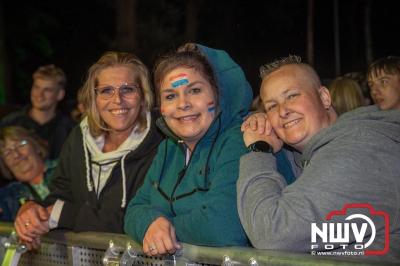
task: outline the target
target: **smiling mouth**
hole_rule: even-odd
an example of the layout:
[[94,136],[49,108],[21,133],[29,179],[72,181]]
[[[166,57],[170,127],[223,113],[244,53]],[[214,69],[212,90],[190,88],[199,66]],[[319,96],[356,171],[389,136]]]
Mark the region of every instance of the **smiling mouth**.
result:
[[183,122],[192,122],[196,120],[199,116],[200,115],[187,115],[189,116],[185,116],[176,118],[178,121]]
[[294,126],[300,122],[302,120],[300,119],[296,119],[294,120],[293,120],[289,122],[287,122],[283,124],[283,128],[288,129],[286,128],[290,128]]
[[111,114],[116,115],[122,115],[128,112],[130,110],[126,108],[122,108],[124,109],[116,109],[110,110]]

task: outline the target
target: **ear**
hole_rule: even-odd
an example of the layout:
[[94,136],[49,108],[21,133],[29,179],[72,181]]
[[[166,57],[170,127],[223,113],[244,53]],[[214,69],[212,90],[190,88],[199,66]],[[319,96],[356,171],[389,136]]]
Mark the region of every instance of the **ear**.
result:
[[328,110],[331,106],[332,105],[332,101],[331,96],[329,91],[326,87],[322,86],[319,89],[319,95],[324,107],[324,108]]
[[65,89],[59,89],[57,97],[57,100],[60,101],[64,98],[65,94]]

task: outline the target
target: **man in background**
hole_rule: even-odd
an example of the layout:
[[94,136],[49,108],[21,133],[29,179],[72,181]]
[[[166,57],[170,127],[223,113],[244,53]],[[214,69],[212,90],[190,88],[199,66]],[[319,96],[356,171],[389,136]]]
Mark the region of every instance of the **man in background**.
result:
[[9,114],[0,121],[0,127],[8,126],[12,125],[21,126],[33,132],[46,142],[49,150],[49,159],[57,159],[62,146],[70,131],[73,127],[74,123],[70,117],[57,110],[58,103],[65,97],[66,76],[63,70],[53,64],[39,67],[33,74],[33,82],[31,90],[31,103],[21,110]]
[[375,104],[382,110],[387,110],[396,109],[400,110],[400,57],[392,56],[387,57],[378,59],[369,66],[367,76],[368,84],[371,90],[371,96]]

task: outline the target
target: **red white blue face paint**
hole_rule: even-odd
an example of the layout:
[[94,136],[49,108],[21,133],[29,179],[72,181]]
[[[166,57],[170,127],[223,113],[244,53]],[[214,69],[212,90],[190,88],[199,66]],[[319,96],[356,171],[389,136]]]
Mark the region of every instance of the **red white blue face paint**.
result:
[[184,85],[189,84],[189,81],[187,77],[187,74],[183,73],[181,73],[177,75],[170,78],[172,88],[176,88]]
[[207,103],[208,111],[209,112],[215,112],[215,105],[214,101],[210,101],[212,102]]

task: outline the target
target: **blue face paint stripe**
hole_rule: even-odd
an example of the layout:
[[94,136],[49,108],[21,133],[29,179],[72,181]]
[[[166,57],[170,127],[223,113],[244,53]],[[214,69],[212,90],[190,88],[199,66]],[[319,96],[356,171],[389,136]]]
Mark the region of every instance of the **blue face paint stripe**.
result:
[[178,80],[172,83],[171,84],[172,87],[175,88],[189,83],[188,79],[182,79]]
[[215,106],[212,106],[208,108],[208,112],[215,112]]

